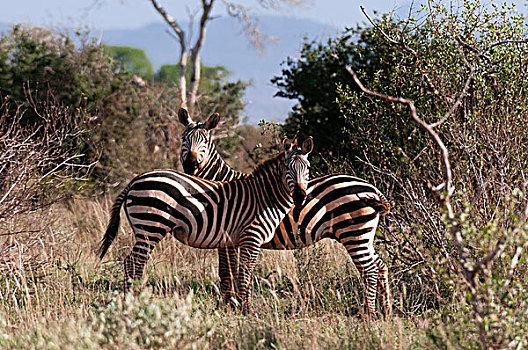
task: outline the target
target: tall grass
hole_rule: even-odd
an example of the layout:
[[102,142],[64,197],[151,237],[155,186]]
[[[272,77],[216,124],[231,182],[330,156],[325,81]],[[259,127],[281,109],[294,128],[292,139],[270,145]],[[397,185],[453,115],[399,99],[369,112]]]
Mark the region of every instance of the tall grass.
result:
[[[32,213],[17,222],[27,229],[36,219],[41,225],[45,217],[46,226],[43,232],[5,236],[0,239],[0,248],[13,247],[9,256],[3,255],[2,272],[0,279],[0,347],[8,349],[29,348],[156,348],[280,348],[307,349],[332,348],[426,348],[441,344],[447,348],[475,344],[476,340],[469,329],[462,330],[452,323],[445,323],[435,311],[409,316],[401,312],[386,320],[368,320],[363,313],[363,291],[358,274],[343,248],[334,242],[324,241],[310,248],[293,252],[264,251],[260,257],[254,281],[254,315],[244,316],[237,311],[218,305],[219,293],[216,252],[190,248],[167,236],[156,248],[140,286],[141,294],[124,296],[121,290],[123,276],[122,261],[133,245],[133,237],[128,226],[123,224],[106,260],[100,262],[95,254],[108,218],[109,198],[79,199],[55,205],[44,213]],[[396,299],[405,297],[396,291]]]

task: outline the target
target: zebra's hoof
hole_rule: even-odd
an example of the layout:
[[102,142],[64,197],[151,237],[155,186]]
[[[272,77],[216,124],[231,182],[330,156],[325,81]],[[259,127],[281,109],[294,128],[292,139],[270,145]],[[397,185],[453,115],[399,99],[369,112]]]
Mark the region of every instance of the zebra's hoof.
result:
[[242,307],[242,314],[246,316],[249,316],[253,314],[253,311],[251,305],[247,304],[243,304]]

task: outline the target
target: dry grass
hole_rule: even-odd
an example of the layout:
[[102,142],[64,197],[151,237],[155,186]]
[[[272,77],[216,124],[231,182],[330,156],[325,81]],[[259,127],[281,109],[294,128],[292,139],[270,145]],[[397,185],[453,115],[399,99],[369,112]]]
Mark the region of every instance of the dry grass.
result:
[[[178,348],[279,348],[308,349],[331,348],[426,348],[441,344],[449,346],[452,337],[451,328],[432,314],[407,317],[396,315],[389,320],[367,321],[361,308],[363,294],[358,274],[341,246],[330,241],[322,242],[314,247],[294,252],[262,252],[256,273],[253,300],[255,315],[245,316],[216,304],[219,299],[216,252],[189,248],[172,239],[166,239],[156,248],[142,283],[144,292],[140,296],[123,298],[120,285],[123,277],[122,262],[134,242],[129,227],[124,223],[107,259],[100,263],[95,255],[108,218],[109,198],[77,200],[54,206],[52,210],[19,219],[13,226],[40,228],[40,232],[1,237],[0,247],[13,247],[3,257],[0,285],[0,348]],[[463,343],[471,345],[473,337],[469,336]]]

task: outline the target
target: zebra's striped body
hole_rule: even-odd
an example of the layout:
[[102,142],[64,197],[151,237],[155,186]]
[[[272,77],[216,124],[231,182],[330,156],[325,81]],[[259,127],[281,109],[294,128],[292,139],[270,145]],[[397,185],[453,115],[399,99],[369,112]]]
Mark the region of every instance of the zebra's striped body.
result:
[[[361,179],[352,176],[340,174],[335,174],[313,179],[308,182],[307,198],[303,206],[293,208],[279,225],[272,240],[262,247],[266,249],[281,250],[297,249],[309,246],[325,238],[334,238],[344,242],[348,240],[353,242],[357,251],[365,253],[370,250],[378,223],[380,212],[384,214],[387,209],[383,204],[384,198],[375,187]],[[361,255],[353,258],[362,259]]]
[[[261,245],[270,241],[276,228],[293,205],[297,187],[303,187],[308,178],[304,168],[309,166],[305,153],[287,144],[286,151],[258,165],[250,175],[238,181],[226,182],[211,181],[195,177],[173,170],[157,170],[145,173],[134,178],[118,197],[113,207],[110,223],[104,237],[100,256],[103,257],[115,237],[119,224],[120,206],[124,203],[125,212],[135,234],[136,242],[131,253],[125,260],[125,280],[140,278],[151,251],[155,246],[167,233],[171,233],[182,243],[195,247],[208,249],[240,246],[240,259],[246,264],[239,277],[238,284],[241,302],[245,310],[249,307],[249,302],[247,288]],[[305,191],[301,196],[303,200],[305,196]]]
[[[387,267],[375,252],[373,244],[379,217],[389,212],[390,206],[385,198],[375,187],[361,179],[347,175],[335,174],[313,179],[308,182],[307,196],[304,205],[292,209],[278,227],[272,239],[261,248],[277,250],[296,249],[311,245],[324,238],[332,238],[343,244],[364,280],[367,309],[370,315],[375,315],[375,300],[378,289],[383,302],[384,310],[387,314],[391,313],[390,293]],[[210,122],[213,117],[219,118],[213,114],[205,124],[193,122],[184,111],[180,111],[180,120],[186,127],[182,139],[182,161],[195,166],[188,166],[185,171],[209,179],[216,179],[220,177],[225,180],[244,178],[246,174],[234,170],[225,163],[216,150],[209,136],[208,130],[214,128],[218,122]],[[219,249],[219,268],[222,290],[228,300],[234,292],[233,281],[237,275],[237,252],[235,248]],[[188,159],[190,155],[198,157],[191,163]]]

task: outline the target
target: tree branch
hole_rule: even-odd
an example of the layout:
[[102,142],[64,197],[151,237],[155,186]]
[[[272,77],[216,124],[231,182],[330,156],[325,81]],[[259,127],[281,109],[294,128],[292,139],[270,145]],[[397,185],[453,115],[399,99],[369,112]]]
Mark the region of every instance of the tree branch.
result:
[[164,8],[159,4],[157,0],[151,0],[152,5],[156,10],[163,18],[167,24],[171,27],[179,40],[180,48],[179,70],[179,74],[178,93],[181,103],[182,107],[187,107],[187,92],[186,94],[187,86],[185,76],[188,58],[187,47],[187,43],[185,38],[185,34],[181,27],[177,23],[172,16],[170,16]]
[[522,247],[518,246],[517,245],[515,253],[512,259],[510,264],[510,268],[504,284],[502,289],[506,290],[511,282],[514,271],[519,261],[520,254],[522,253],[523,249]]
[[169,24],[174,31],[178,37],[183,48],[185,49],[186,45],[185,36],[184,32],[174,19],[173,17],[169,15],[163,7],[159,4],[157,0],[151,0],[151,2],[153,6],[156,10],[164,19],[167,24]]
[[199,31],[199,35],[191,50],[191,73],[188,96],[188,108],[191,115],[193,114],[194,106],[196,102],[197,96],[201,73],[200,53],[205,39],[206,29],[207,22],[210,20],[210,13],[215,0],[210,0],[208,3],[206,0],[202,0],[202,14],[200,18]]
[[[434,189],[438,191],[445,188],[445,193],[441,200],[446,210],[448,222],[450,226],[450,233],[454,239],[458,254],[459,263],[462,274],[470,290],[472,306],[479,326],[482,345],[487,348],[487,342],[484,336],[485,332],[485,328],[482,316],[484,312],[481,303],[476,294],[476,288],[475,275],[474,271],[470,265],[468,257],[465,250],[459,220],[455,214],[450,200],[455,188],[452,183],[452,172],[449,157],[449,153],[441,138],[431,125],[427,123],[418,116],[414,103],[409,99],[398,97],[398,98],[386,95],[366,89],[360,81],[355,73],[349,64],[346,68],[361,91],[368,95],[379,98],[388,102],[399,103],[407,105],[413,119],[420,125],[422,129],[428,133],[436,144],[441,150],[444,173],[444,182]],[[499,255],[494,252],[487,263]],[[459,99],[465,95],[464,89],[460,94]],[[470,81],[473,77],[472,73],[466,81]]]
[[[408,99],[399,97],[398,98],[386,95],[366,89],[360,81],[355,73],[349,64],[346,68],[361,91],[362,91],[368,95],[379,98],[389,102],[404,104],[408,107],[412,117],[421,127],[425,131],[430,135],[441,151],[443,162],[445,183],[436,187],[437,189],[446,188],[447,193],[446,198],[449,198],[453,192],[452,175],[451,167],[447,148],[439,136],[434,129],[417,115],[416,107],[412,101]],[[450,208],[451,213],[452,215],[452,208]]]

